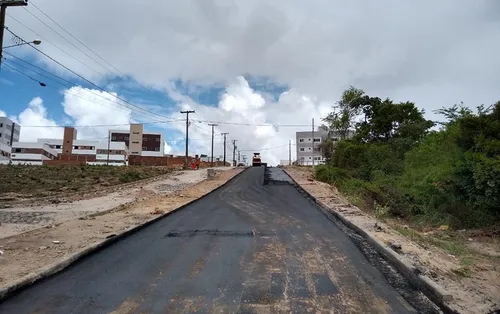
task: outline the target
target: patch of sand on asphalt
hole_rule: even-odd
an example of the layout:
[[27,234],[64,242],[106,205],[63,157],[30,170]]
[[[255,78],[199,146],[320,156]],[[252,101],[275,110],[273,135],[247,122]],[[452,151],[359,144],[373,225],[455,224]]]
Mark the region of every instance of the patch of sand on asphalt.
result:
[[[95,192],[85,195],[79,195],[72,197],[62,197],[52,200],[57,202],[50,204],[45,201],[41,202],[35,199],[16,206],[7,206],[7,208],[0,208],[0,239],[47,226],[57,225],[63,222],[85,216],[109,211],[121,205],[125,205],[142,198],[157,195],[167,195],[180,190],[197,183],[207,178],[207,169],[199,169],[201,170],[175,171],[170,174],[142,181],[115,187],[108,189],[108,193],[104,195],[103,191]],[[232,168],[219,167],[214,169],[221,171],[227,170]]]
[[[450,276],[453,272],[462,268],[459,258],[445,252],[440,248],[432,246],[424,247],[399,233],[386,224],[382,223],[372,216],[352,205],[340,194],[334,186],[314,180],[311,168],[285,167],[286,171],[299,185],[316,198],[326,204],[331,210],[339,213],[347,219],[383,243],[393,242],[401,244],[402,249],[400,253],[407,261],[414,265],[422,268],[429,277],[453,295],[454,300],[448,303],[462,313],[488,313],[500,307],[500,267],[491,262],[474,264],[471,268],[471,273],[469,277]],[[379,232],[374,229],[375,223],[382,228]],[[488,248],[492,250],[491,244]],[[475,244],[479,246],[480,242]]]
[[[205,180],[175,191],[157,191],[154,187],[163,182],[156,182],[150,187],[143,187],[134,200],[111,211],[105,212],[92,216],[82,216],[78,219],[74,219],[36,229],[20,234],[0,239],[0,248],[4,253],[0,258],[0,289],[5,288],[20,280],[24,276],[39,272],[45,267],[61,261],[93,244],[100,242],[107,238],[120,233],[151,220],[160,214],[169,212],[183,205],[208,193],[226,182],[242,170],[232,168],[225,171],[218,171],[216,177],[212,180]],[[195,175],[188,176],[189,180],[185,181],[180,174],[176,182],[194,182],[198,180]]]

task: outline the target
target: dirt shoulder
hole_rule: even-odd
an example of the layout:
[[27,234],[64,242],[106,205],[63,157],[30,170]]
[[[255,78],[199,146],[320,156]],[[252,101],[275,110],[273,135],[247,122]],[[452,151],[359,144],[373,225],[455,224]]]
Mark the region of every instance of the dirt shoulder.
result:
[[421,270],[439,285],[452,294],[454,299],[449,304],[461,313],[489,313],[500,308],[500,242],[498,238],[481,236],[475,236],[468,231],[430,230],[426,232],[419,232],[410,228],[401,221],[393,220],[382,221],[350,204],[333,186],[314,180],[311,169],[298,167],[287,167],[286,170],[304,189],[327,205],[331,210],[339,213],[347,219],[380,241],[394,247],[402,247],[396,251],[406,260]]
[[48,265],[53,265],[90,246],[118,234],[149,221],[161,214],[169,212],[212,191],[226,182],[243,169],[231,169],[224,171],[218,171],[215,178],[191,184],[186,183],[183,188],[172,191],[172,188],[168,182],[157,183],[150,188],[143,188],[136,197],[136,199],[125,205],[121,205],[113,210],[82,217],[0,239],[0,249],[3,253],[0,257],[0,289],[5,288],[31,274],[40,272]]
[[[207,169],[179,171],[170,171],[166,174],[152,178],[122,185],[100,189],[96,191],[90,191],[69,195],[62,192],[54,195],[49,203],[46,198],[35,198],[16,203],[3,203],[0,207],[0,238],[8,237],[42,227],[56,225],[69,220],[84,216],[106,212],[118,206],[125,205],[138,199],[151,192],[158,194],[169,194],[206,179],[207,175]],[[220,170],[226,170],[230,168],[214,168]]]

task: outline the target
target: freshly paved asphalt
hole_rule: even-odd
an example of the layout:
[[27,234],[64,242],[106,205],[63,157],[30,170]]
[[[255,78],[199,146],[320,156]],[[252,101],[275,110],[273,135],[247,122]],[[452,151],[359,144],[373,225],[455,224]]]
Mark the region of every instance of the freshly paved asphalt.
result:
[[250,168],[224,187],[184,209],[152,225],[81,261],[55,276],[23,291],[0,304],[0,313],[257,313],[412,313],[416,312],[387,282],[381,273],[367,261],[364,255],[338,227],[327,219],[290,184],[263,185],[264,168]]

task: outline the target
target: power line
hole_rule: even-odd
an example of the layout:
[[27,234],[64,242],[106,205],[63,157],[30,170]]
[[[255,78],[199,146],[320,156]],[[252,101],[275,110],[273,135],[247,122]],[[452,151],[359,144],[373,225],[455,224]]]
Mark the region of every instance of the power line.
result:
[[[90,56],[85,52],[75,45],[46,23],[30,11],[25,7],[24,6],[24,10],[34,17],[55,33],[60,37],[70,44],[75,48],[81,52],[91,60],[93,61],[105,69],[107,68],[105,67]],[[98,73],[102,75],[103,75],[103,73],[97,72]]]
[[[172,119],[170,118],[151,111],[143,108],[132,103],[116,95],[114,95],[103,88],[92,82],[87,79],[81,75],[72,70],[58,61],[39,49],[31,44],[28,43],[28,45],[46,57],[67,70],[80,78],[89,84],[93,86],[101,91],[106,93],[136,108],[144,111],[155,116],[160,116],[167,119]],[[7,28],[4,28],[8,31],[12,34],[12,35],[17,36],[17,35]],[[122,105],[124,106],[125,105],[117,102],[118,105]]]
[[21,74],[38,83],[40,84],[38,85],[45,87],[46,85],[46,84],[34,78],[29,75],[10,65],[6,63],[4,63],[4,65],[13,70]]
[[46,42],[48,43],[68,56],[94,72],[101,75],[103,74],[92,67],[86,63],[77,58],[72,54],[63,49],[41,35],[37,32],[20,21],[16,18],[8,14],[6,15],[24,27],[32,32],[40,38],[43,39],[44,43]]
[[[79,43],[112,68],[116,72],[120,74],[124,77],[129,77],[125,73],[119,70],[119,69],[109,62],[96,52],[67,30],[60,24],[52,18],[35,4],[31,0],[30,2],[31,6],[35,7],[35,8],[66,33]],[[133,83],[141,88],[148,90],[154,93],[158,91],[156,91],[144,85],[138,83],[136,80],[132,79]],[[104,68],[106,68],[92,58],[90,58],[94,61],[99,64]],[[52,30],[57,33],[57,32],[50,27],[48,27]]]
[[[52,77],[46,75],[42,73],[38,72],[19,63],[12,60],[8,60],[8,62],[12,63],[19,67],[21,67],[57,83],[67,88],[66,93],[67,93],[83,100],[100,105],[102,105],[118,110],[122,111],[131,110],[130,108],[121,106],[114,100],[104,96],[92,90],[86,89],[87,92],[99,97],[119,106],[111,106],[104,102],[97,102],[91,99],[86,97],[82,97],[81,93],[75,93],[70,89],[78,85],[76,84],[56,75],[37,66],[29,62],[15,56],[5,51],[5,53],[39,70],[49,74],[67,83],[67,84],[56,80]],[[46,87],[57,89],[56,87],[46,84]],[[136,112],[147,117],[150,116],[140,112]]]

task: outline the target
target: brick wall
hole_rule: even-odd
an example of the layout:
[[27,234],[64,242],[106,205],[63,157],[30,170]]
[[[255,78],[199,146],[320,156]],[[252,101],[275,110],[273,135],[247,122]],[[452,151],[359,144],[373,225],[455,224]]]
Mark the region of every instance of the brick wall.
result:
[[155,156],[147,156],[129,155],[129,165],[138,165],[161,166],[166,166],[170,168],[178,168],[184,166],[185,158],[183,157],[171,157],[163,156],[165,157]]

